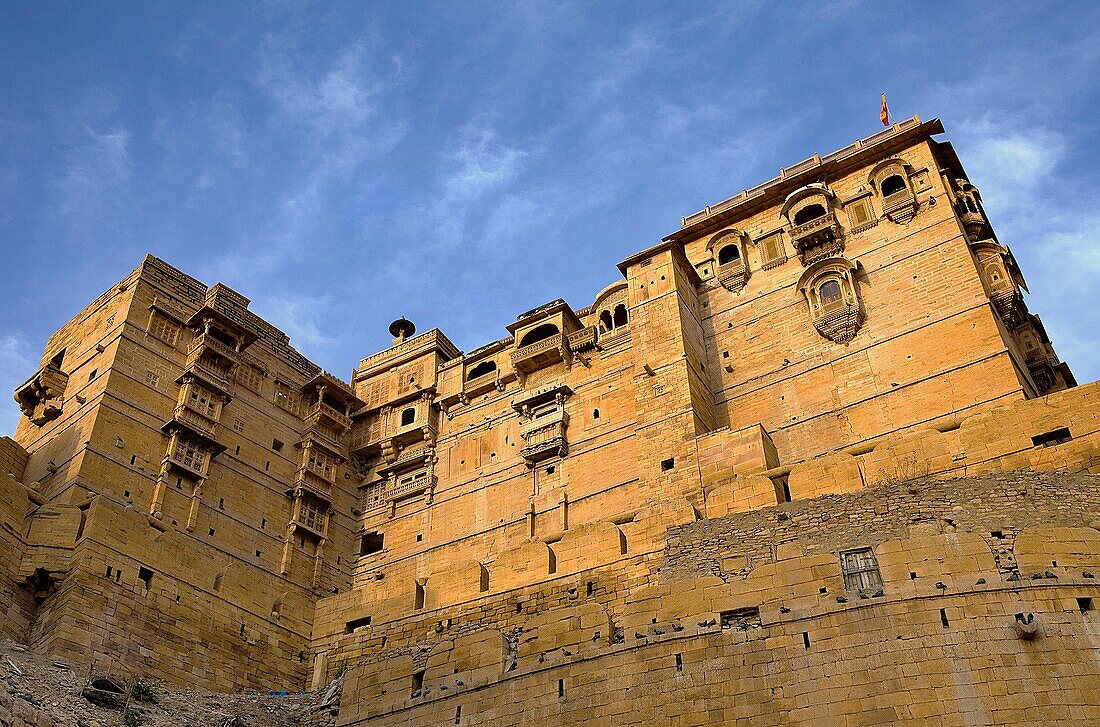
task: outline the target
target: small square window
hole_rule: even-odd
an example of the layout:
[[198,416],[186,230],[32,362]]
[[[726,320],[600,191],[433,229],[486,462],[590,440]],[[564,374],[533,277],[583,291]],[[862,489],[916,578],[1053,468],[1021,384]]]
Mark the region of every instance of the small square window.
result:
[[281,452],[284,446],[284,443],[276,439],[272,443],[272,449],[276,452]]
[[379,532],[369,532],[362,535],[360,541],[360,555],[364,556],[380,552],[384,549],[384,534]]
[[675,468],[675,458],[669,458],[661,461],[661,468],[663,472],[667,472]]

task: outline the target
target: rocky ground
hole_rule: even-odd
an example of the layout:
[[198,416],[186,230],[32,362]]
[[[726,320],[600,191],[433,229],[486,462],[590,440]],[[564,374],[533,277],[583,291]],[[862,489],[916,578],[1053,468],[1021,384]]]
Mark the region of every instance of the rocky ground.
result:
[[[0,640],[0,727],[108,727],[142,725],[153,727],[328,727],[335,724],[335,709],[339,702],[339,684],[335,683],[318,693],[291,693],[284,696],[266,693],[221,694],[186,688],[154,680],[141,681],[151,701],[141,702],[130,696],[129,707],[110,707],[94,704],[83,695],[89,675],[45,656],[31,653],[24,646]],[[126,702],[131,684],[124,684],[117,701]]]

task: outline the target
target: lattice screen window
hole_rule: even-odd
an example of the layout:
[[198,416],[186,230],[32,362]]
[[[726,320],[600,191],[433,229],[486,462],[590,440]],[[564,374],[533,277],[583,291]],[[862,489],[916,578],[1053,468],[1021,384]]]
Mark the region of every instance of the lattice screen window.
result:
[[159,339],[172,346],[175,346],[179,335],[180,327],[177,323],[157,311],[152,311],[148,332],[152,336]]
[[258,393],[262,391],[262,386],[265,376],[263,371],[256,367],[251,365],[240,365],[236,371],[236,380],[248,388]]
[[844,552],[840,554],[843,577],[846,589],[850,592],[874,592],[882,589],[882,581],[878,566],[872,549],[864,548]]
[[300,394],[292,389],[287,385],[281,382],[277,382],[274,398],[274,402],[279,406],[293,413],[298,414],[301,400]]
[[323,503],[308,497],[304,497],[301,503],[299,513],[299,522],[318,532],[323,531],[326,508]]
[[217,419],[219,404],[212,394],[198,387],[192,386],[190,391],[189,402],[190,408],[203,414],[212,419]]
[[383,481],[379,481],[368,484],[363,491],[364,504],[368,508],[379,506],[385,502],[385,490]]
[[311,449],[308,458],[308,468],[315,473],[328,480],[333,480],[335,466],[332,459],[316,451]]
[[196,441],[180,436],[177,440],[174,458],[184,466],[197,471],[202,471],[205,465],[207,456],[207,447]]

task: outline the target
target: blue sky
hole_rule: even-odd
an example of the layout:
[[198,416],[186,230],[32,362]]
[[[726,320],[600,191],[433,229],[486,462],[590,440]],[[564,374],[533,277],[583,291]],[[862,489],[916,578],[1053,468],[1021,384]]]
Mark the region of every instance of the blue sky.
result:
[[[436,325],[465,350],[501,337],[515,314],[558,296],[582,307],[618,275],[615,263],[677,228],[681,217],[775,175],[778,167],[838,148],[878,129],[879,92],[886,91],[895,117],[942,118],[1004,241],[1013,247],[1033,291],[1029,301],[1081,382],[1100,378],[1099,209],[1100,4],[846,2],[632,3],[185,3],[0,3],[0,181],[0,391],[9,392],[35,368],[47,335],[152,252],[208,283],[223,281],[253,299],[253,309],[285,330],[303,353],[345,378],[361,356],[389,345],[386,324],[402,314],[425,330]],[[18,411],[7,392],[0,396],[0,433],[13,431]]]

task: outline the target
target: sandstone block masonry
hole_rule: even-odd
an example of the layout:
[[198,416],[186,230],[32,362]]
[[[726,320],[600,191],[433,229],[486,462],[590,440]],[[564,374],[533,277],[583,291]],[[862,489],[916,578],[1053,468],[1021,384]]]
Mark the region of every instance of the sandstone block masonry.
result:
[[[1091,603],[1097,554],[1094,473],[1100,472],[1100,387],[1077,384],[1023,298],[1024,279],[1010,250],[996,235],[939,122],[912,118],[837,151],[784,168],[778,177],[683,219],[680,229],[619,264],[619,276],[582,308],[557,299],[520,314],[502,337],[466,354],[436,328],[420,334],[405,318],[392,323],[393,346],[362,358],[346,383],[304,358],[281,332],[248,311],[249,299],[220,284],[208,287],[152,256],[49,339],[39,369],[14,393],[24,415],[13,441],[0,443],[0,462],[8,471],[0,532],[0,600],[5,632],[75,662],[227,690],[324,684],[344,675],[340,724],[725,723],[1000,723],[1093,720],[1097,674],[1080,650],[1095,647]],[[1030,678],[1033,695],[1016,694]]]

